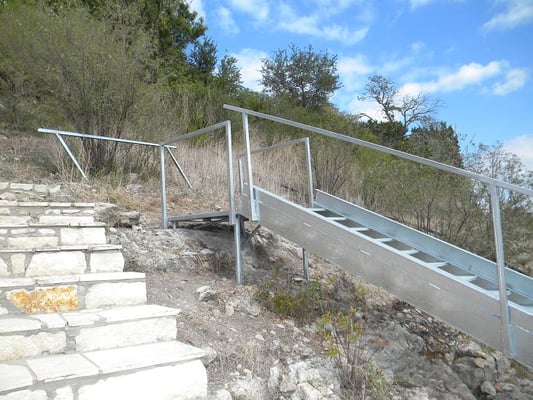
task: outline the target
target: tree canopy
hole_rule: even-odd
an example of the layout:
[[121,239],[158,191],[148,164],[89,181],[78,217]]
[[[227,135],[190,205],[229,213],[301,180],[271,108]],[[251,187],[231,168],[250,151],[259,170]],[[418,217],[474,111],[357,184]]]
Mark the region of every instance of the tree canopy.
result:
[[329,104],[329,99],[334,92],[341,87],[339,75],[337,73],[337,56],[326,53],[316,53],[311,45],[302,49],[293,44],[287,49],[279,49],[272,58],[263,59],[261,71],[262,75],[261,83],[266,93],[289,100],[294,104],[309,109],[319,109]]
[[[438,99],[434,99],[420,93],[415,95],[402,95],[395,83],[387,78],[380,75],[375,75],[370,77],[366,85],[363,94],[358,98],[362,100],[373,99],[380,107],[382,113],[388,123],[399,122],[403,127],[406,133],[412,124],[422,124],[432,122],[435,114],[442,106],[442,102]],[[375,119],[368,115],[362,114],[370,119]]]

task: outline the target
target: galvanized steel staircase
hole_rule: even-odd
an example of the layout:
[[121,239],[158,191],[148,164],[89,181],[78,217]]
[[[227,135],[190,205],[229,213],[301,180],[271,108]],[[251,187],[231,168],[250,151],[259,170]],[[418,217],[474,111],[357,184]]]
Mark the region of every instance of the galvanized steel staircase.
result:
[[108,398],[149,399],[175,398],[186,399],[206,398],[207,380],[205,368],[200,360],[204,351],[176,341],[176,309],[146,304],[146,288],[143,273],[123,272],[124,261],[120,246],[106,244],[105,224],[94,221],[94,203],[27,202],[0,200],[0,398],[63,399],[104,399]]
[[[342,266],[351,272],[403,299],[419,308],[475,337],[497,349],[503,350],[496,267],[495,263],[324,192],[317,190],[312,208],[302,207],[258,187],[253,187],[254,205],[258,222],[310,251]],[[510,333],[513,344],[513,356],[526,365],[533,366],[533,279],[510,269],[505,269],[510,316]],[[250,202],[247,194],[243,193],[239,213],[250,218]]]

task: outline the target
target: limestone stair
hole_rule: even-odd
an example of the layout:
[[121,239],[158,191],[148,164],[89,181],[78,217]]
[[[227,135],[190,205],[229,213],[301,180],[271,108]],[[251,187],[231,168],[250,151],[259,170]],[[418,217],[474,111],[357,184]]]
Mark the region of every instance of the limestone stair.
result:
[[[107,244],[105,225],[94,220],[94,204],[38,201],[0,200],[0,400],[29,399],[184,399],[204,399],[207,395],[207,376],[202,362],[203,350],[175,341],[178,310],[146,303],[146,290],[144,273],[123,272],[124,262],[120,246]],[[27,189],[32,185],[0,183],[0,189],[10,187]],[[39,193],[48,193],[46,186],[39,185]]]

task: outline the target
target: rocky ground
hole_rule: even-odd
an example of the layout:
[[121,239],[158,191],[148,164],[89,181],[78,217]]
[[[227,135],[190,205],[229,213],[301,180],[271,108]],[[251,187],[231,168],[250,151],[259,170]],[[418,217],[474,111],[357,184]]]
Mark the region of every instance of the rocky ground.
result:
[[[326,353],[325,342],[317,333],[317,325],[313,323],[299,324],[295,319],[281,319],[256,301],[256,294],[276,275],[284,284],[304,287],[309,284],[301,279],[301,249],[261,228],[247,245],[244,254],[244,285],[235,285],[232,256],[233,234],[228,227],[211,227],[207,229],[182,228],[175,230],[159,230],[158,193],[153,186],[136,183],[115,189],[62,182],[64,187],[57,200],[74,198],[78,201],[112,201],[118,204],[118,210],[131,212],[122,216],[122,227],[109,228],[110,240],[123,246],[128,269],[147,273],[148,301],[181,309],[178,319],[178,339],[206,349],[206,363],[212,400],[310,399],[369,399],[369,389],[361,388],[355,393],[344,393],[338,370]],[[533,376],[532,372],[422,312],[374,287],[345,274],[338,267],[318,258],[311,257],[311,279],[326,285],[332,282],[344,282],[335,288],[337,297],[342,298],[353,286],[364,286],[366,303],[356,317],[364,332],[359,341],[363,359],[369,358],[382,372],[386,384],[383,391],[385,399],[513,399],[520,400],[533,399]],[[38,174],[39,166],[24,167],[34,155],[24,157],[20,144],[0,135],[0,181],[30,181],[34,183],[59,183],[55,176]],[[185,213],[201,206],[196,198],[176,194],[170,197],[177,211]],[[103,205],[101,218],[115,224],[121,221],[115,210]]]
[[[114,239],[123,245],[129,268],[147,273],[149,301],[181,309],[178,326],[178,339],[206,349],[210,387],[214,399],[325,399],[364,398],[361,393],[343,397],[337,370],[324,352],[324,344],[313,323],[301,326],[292,320],[282,320],[263,308],[255,299],[254,293],[272,276],[272,265],[279,265],[278,260],[283,260],[283,272],[294,285],[306,285],[299,279],[301,260],[298,248],[262,229],[256,234],[245,252],[244,263],[245,283],[241,286],[235,286],[231,261],[232,233],[224,229],[209,231],[194,229],[162,230],[140,228],[113,230]],[[360,343],[384,343],[371,359],[383,371],[387,383],[385,399],[533,399],[533,375],[518,364],[512,363],[500,354],[482,346],[467,336],[439,322],[422,312],[370,285],[349,277],[366,288],[367,306],[362,317],[365,331]],[[311,270],[313,279],[325,280],[335,276],[346,277],[340,268],[312,257]]]

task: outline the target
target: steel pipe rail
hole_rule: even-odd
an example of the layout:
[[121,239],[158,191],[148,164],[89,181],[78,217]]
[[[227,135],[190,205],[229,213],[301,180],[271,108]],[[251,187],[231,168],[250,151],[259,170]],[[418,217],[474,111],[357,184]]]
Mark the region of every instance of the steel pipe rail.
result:
[[321,128],[314,127],[309,125],[266,114],[230,105],[224,104],[224,108],[230,110],[280,123],[286,125],[298,128],[336,139],[368,148],[415,162],[469,178],[491,185],[492,184],[502,188],[514,191],[533,197],[533,190],[483,175],[479,174],[446,164],[383,146]]
[[[184,134],[175,136],[160,143],[161,148],[168,146],[174,143],[181,142],[198,136],[204,134],[211,134],[220,129],[224,129],[226,136],[227,158],[227,170],[229,183],[228,192],[229,214],[229,222],[231,225],[235,225],[236,218],[235,205],[235,193],[234,184],[232,139],[231,124],[230,120],[226,120],[213,125]],[[165,161],[164,152],[161,150],[161,169],[162,213],[162,226],[164,229],[168,228],[169,219],[167,213],[166,190],[166,184]],[[172,157],[174,157],[172,153],[170,153]]]

